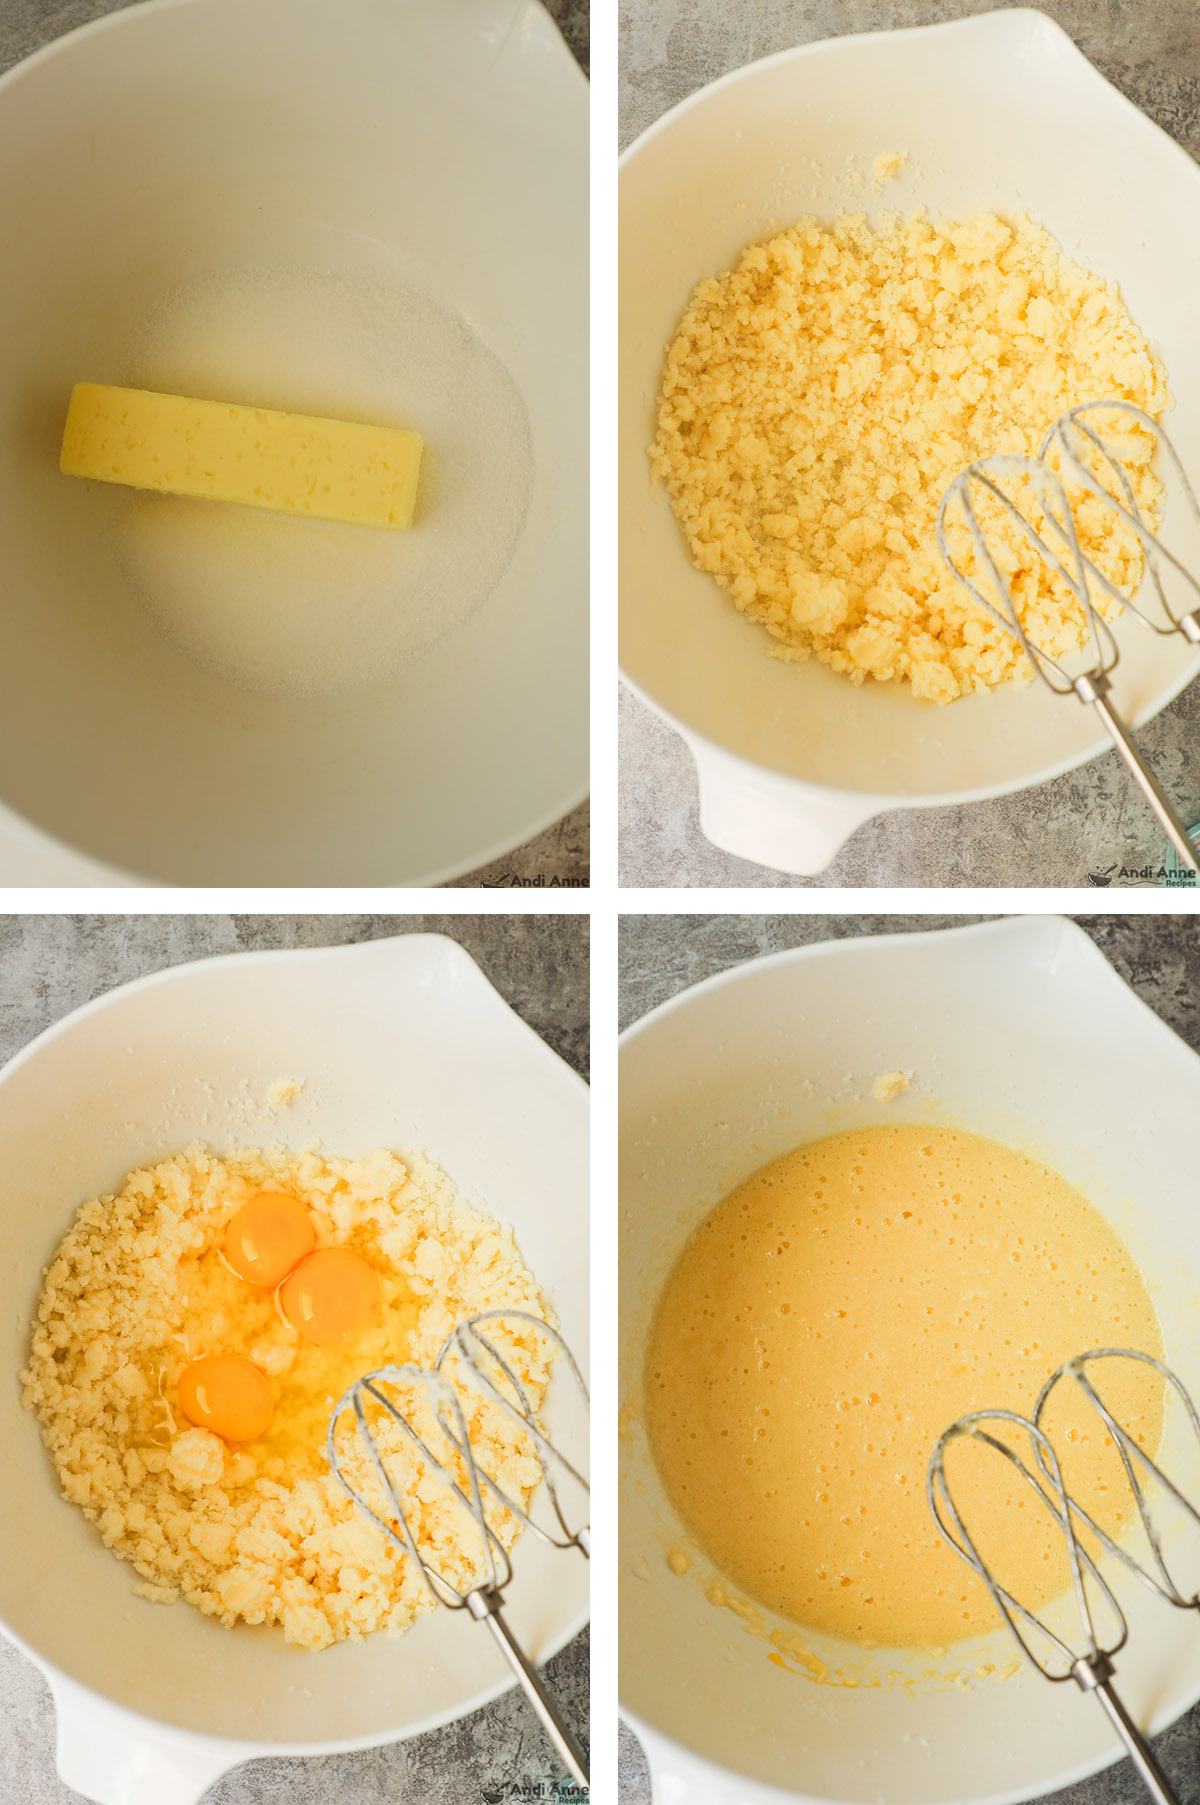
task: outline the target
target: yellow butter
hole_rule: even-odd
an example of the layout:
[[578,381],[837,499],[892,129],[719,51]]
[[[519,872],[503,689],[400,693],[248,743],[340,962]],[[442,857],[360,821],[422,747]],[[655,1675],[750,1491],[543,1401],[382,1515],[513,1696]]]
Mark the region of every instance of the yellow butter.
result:
[[65,474],[163,492],[378,527],[405,529],[412,521],[424,445],[418,433],[132,389],[79,382],[72,391],[63,437],[60,467]]

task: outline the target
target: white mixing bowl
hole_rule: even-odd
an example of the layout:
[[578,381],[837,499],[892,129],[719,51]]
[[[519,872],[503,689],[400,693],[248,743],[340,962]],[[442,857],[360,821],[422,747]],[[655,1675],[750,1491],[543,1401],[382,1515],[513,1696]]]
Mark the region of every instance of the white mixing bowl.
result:
[[[695,282],[731,265],[742,248],[810,214],[926,208],[952,218],[1025,209],[1049,228],[1068,253],[1119,283],[1128,306],[1165,362],[1177,406],[1169,427],[1186,467],[1200,476],[1200,354],[1191,301],[1200,280],[1200,168],[1104,80],[1051,20],[1032,10],[1011,10],[916,30],[874,33],[797,48],[735,72],[688,99],[649,129],[626,154],[621,179],[620,521],[622,665],[635,690],[685,739],[698,765],[702,831],[720,848],[795,874],[821,871],[858,826],[883,810],[979,800],[1047,781],[1110,746],[1092,711],[1037,688],[968,698],[943,708],[914,700],[906,685],[870,683],[858,689],[816,661],[797,666],[770,659],[765,631],[745,619],[711,577],[694,569],[664,491],[651,483],[647,457],[663,355]],[[1165,706],[1200,669],[1195,650],[1124,629],[1117,685],[1118,704],[1140,723]],[[908,166],[876,196],[861,185],[874,155],[906,150]],[[1199,547],[1177,497],[1166,524],[1194,565]]]
[[[537,0],[149,0],[62,38],[0,78],[0,224],[12,249],[0,295],[0,828],[61,882],[163,881],[176,884],[420,884],[458,875],[524,841],[581,801],[587,786],[587,105],[585,80]],[[501,583],[474,616],[375,690],[307,702],[254,693],[215,676],[180,652],[133,593],[113,550],[110,523],[125,491],[62,478],[56,463],[68,396],[75,380],[131,381],[130,340],[172,294],[247,271],[301,293],[306,283],[412,288],[463,317],[510,372],[528,411],[536,476],[525,527]],[[315,350],[273,355],[274,406],[369,418],[370,375],[350,393],[333,330]],[[218,383],[227,351],[218,333],[196,353]]]
[[[621,1220],[623,1372],[634,1412],[649,1317],[664,1278],[691,1229],[739,1179],[792,1146],[854,1124],[944,1121],[1017,1145],[1063,1173],[1115,1224],[1150,1285],[1169,1359],[1195,1388],[1200,1374],[1200,1224],[1182,1176],[1193,1168],[1200,1060],[1122,984],[1086,935],[1065,920],[1044,916],[934,933],[833,942],[744,964],[677,997],[628,1031],[621,1056]],[[767,1645],[706,1599],[697,1569],[681,1579],[669,1571],[663,1549],[683,1538],[636,1422],[625,1442],[621,1494],[621,1695],[656,1775],[656,1805],[768,1805],[798,1799],[884,1805],[1008,1805],[1092,1774],[1122,1753],[1094,1701],[1023,1670],[1015,1678],[941,1690],[821,1686],[769,1662]],[[1160,1731],[1200,1697],[1200,1639],[1193,1619],[1134,1588],[1129,1646],[1118,1659],[1118,1687],[1138,1721]],[[914,1088],[888,1104],[872,1100],[872,1077],[895,1068],[914,1072]],[[1011,1661],[1014,1646],[1003,1631],[969,1645],[976,1660]]]
[[[33,1416],[20,1406],[16,1376],[24,1362],[42,1270],[81,1202],[115,1186],[132,1166],[164,1157],[196,1137],[217,1148],[320,1140],[331,1153],[425,1147],[466,1195],[508,1223],[582,1360],[588,1349],[587,1088],[503,1002],[460,946],[438,936],[412,936],[333,950],[236,955],[173,969],[115,990],[47,1031],[0,1072],[0,1163],[5,1175],[6,1254],[0,1283],[7,1382],[0,1391],[5,1480],[0,1490],[0,1626],[42,1669],[56,1701],[58,1770],[65,1783],[102,1805],[193,1805],[221,1773],[255,1755],[329,1753],[409,1737],[475,1709],[510,1685],[509,1670],[488,1636],[459,1613],[434,1612],[398,1641],[376,1637],[313,1654],[287,1645],[277,1629],[224,1629],[182,1602],[166,1608],[133,1597],[134,1570],[111,1555],[78,1510],[62,1500]],[[517,1545],[510,1599],[513,1628],[539,1663],[567,1642],[587,1618],[587,1568],[528,1539]],[[281,1075],[307,1080],[295,1105],[269,1118],[253,1111]]]

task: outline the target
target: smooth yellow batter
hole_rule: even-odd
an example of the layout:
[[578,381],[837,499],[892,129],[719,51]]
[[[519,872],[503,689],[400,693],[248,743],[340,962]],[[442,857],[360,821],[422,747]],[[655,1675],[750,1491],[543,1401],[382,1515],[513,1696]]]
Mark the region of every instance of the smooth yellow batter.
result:
[[[999,1405],[1028,1413],[1051,1370],[1071,1355],[1104,1344],[1162,1353],[1156,1315],[1134,1261],[1102,1216],[1060,1176],[1010,1148],[958,1130],[902,1125],[844,1132],[799,1148],[759,1170],[718,1205],[691,1236],[665,1285],[649,1338],[645,1370],[646,1419],[652,1447],[671,1500],[705,1552],[725,1576],[769,1608],[806,1626],[854,1641],[895,1645],[950,1642],[991,1628],[998,1619],[982,1584],[939,1539],[925,1500],[926,1466],[939,1433],[967,1410]],[[1030,1606],[1057,1596],[1068,1577],[1047,1517],[996,1457],[965,1446],[950,1467],[961,1509],[1005,1583]],[[1049,1426],[1071,1446],[1070,1484],[1116,1530],[1126,1513],[1102,1433],[1066,1400]],[[1157,1449],[1162,1417],[1161,1380],[1125,1364],[1104,1385],[1105,1399],[1148,1450]]]

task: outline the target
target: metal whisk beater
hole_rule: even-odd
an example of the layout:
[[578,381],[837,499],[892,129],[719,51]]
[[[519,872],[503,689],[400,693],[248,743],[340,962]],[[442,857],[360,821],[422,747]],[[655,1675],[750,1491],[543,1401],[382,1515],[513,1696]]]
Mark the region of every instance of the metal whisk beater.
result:
[[[1112,675],[1121,653],[1110,623],[1099,610],[1096,598],[1104,598],[1157,636],[1180,636],[1200,646],[1200,584],[1151,528],[1140,507],[1127,468],[1097,427],[1097,416],[1117,416],[1148,430],[1161,444],[1196,521],[1200,524],[1200,506],[1168,435],[1153,418],[1129,402],[1110,400],[1082,404],[1061,415],[1049,430],[1035,459],[1000,454],[971,465],[952,482],[939,507],[936,537],[943,560],[977,605],[1020,643],[1038,677],[1057,695],[1073,694],[1096,711],[1184,866],[1197,871],[1200,865],[1186,829],[1111,702]],[[1045,649],[1029,638],[994,545],[980,517],[976,497],[988,497],[1018,529],[1026,544],[1064,581],[1083,614],[1090,646],[1091,668],[1074,677]],[[1063,475],[1048,461],[1052,456],[1071,481],[1105,505],[1134,532],[1145,556],[1145,569],[1161,614],[1157,619],[1112,582],[1083,551]],[[958,563],[950,548],[946,522],[958,513],[968,529],[980,571],[986,573],[991,596]],[[1167,568],[1189,589],[1189,606],[1179,612],[1168,599],[1163,570]],[[1038,521],[1012,497],[1012,488],[1037,500]]]
[[[560,1333],[539,1317],[520,1310],[494,1310],[460,1321],[443,1345],[433,1372],[413,1365],[387,1366],[361,1377],[340,1399],[331,1417],[326,1447],[331,1469],[342,1488],[400,1550],[414,1560],[429,1593],[444,1609],[463,1610],[487,1625],[571,1777],[584,1787],[589,1783],[586,1756],[504,1618],[503,1594],[513,1575],[512,1559],[487,1518],[489,1498],[548,1546],[590,1554],[587,1526],[571,1529],[561,1490],[567,1480],[586,1495],[588,1482],[546,1433],[535,1405],[512,1362],[496,1345],[495,1328],[502,1323],[527,1324],[549,1340],[586,1406],[588,1391],[573,1355]],[[484,1577],[465,1587],[454,1582],[420,1540],[411,1503],[379,1444],[376,1425],[393,1423],[422,1467],[454,1501],[452,1508],[465,1512]],[[464,1404],[474,1390],[498,1405],[535,1452],[555,1527],[546,1528],[522,1502],[507,1492],[479,1459],[471,1441]],[[373,1503],[348,1476],[349,1448],[339,1448],[337,1430],[347,1413],[353,1418],[355,1441],[365,1454],[382,1493]],[[415,1392],[425,1405],[423,1428],[399,1399]]]
[[[1200,1514],[1165,1472],[1115,1418],[1096,1389],[1086,1369],[1092,1362],[1128,1360],[1142,1363],[1156,1371],[1181,1400],[1191,1432],[1200,1448],[1200,1418],[1188,1392],[1174,1373],[1154,1357],[1138,1350],[1101,1348],[1076,1356],[1059,1367],[1044,1385],[1030,1418],[1001,1408],[971,1412],[956,1421],[938,1439],[927,1474],[927,1500],[941,1535],[980,1577],[1023,1654],[1044,1677],[1055,1682],[1071,1679],[1098,1698],[1157,1805],[1180,1805],[1177,1796],[1115,1690],[1114,1658],[1128,1640],[1128,1622],[1113,1590],[1078,1537],[1076,1520],[1152,1592],[1178,1608],[1200,1608],[1200,1592],[1173,1577],[1149,1486],[1156,1488],[1199,1531]],[[1065,1541],[1079,1633],[1072,1644],[1000,1584],[981,1554],[955,1502],[945,1468],[946,1449],[960,1437],[977,1439],[1008,1461],[1054,1519]],[[1118,1453],[1148,1545],[1148,1556],[1140,1559],[1113,1539],[1066,1489],[1058,1456],[1042,1425],[1050,1398],[1061,1384],[1075,1384],[1104,1425]],[[1024,1459],[1011,1442],[1027,1441],[1033,1459]]]
[[587,1388],[570,1349],[560,1335],[539,1318],[522,1311],[494,1310],[475,1314],[455,1325],[439,1353],[435,1369],[442,1373],[458,1363],[469,1373],[474,1384],[507,1413],[535,1443],[541,1458],[544,1487],[560,1533],[556,1534],[537,1522],[480,1468],[481,1477],[488,1489],[544,1543],[558,1548],[576,1547],[590,1559],[590,1526],[570,1527],[555,1477],[565,1475],[586,1492],[588,1482],[543,1433],[534,1404],[515,1369],[484,1331],[501,1322],[525,1321],[551,1337],[581,1396],[587,1401]]

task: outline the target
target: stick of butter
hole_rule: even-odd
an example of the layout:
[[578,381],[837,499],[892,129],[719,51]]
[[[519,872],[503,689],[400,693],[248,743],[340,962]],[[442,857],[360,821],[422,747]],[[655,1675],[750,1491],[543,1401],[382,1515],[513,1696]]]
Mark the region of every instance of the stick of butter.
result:
[[163,492],[397,530],[411,526],[424,442],[417,433],[125,388],[79,382],[72,391],[63,437],[60,467],[65,474]]

